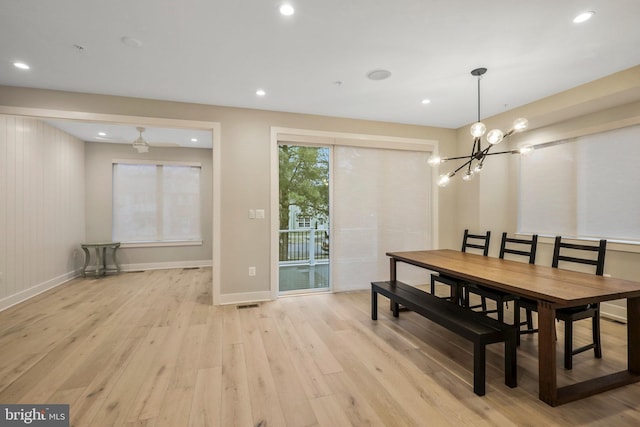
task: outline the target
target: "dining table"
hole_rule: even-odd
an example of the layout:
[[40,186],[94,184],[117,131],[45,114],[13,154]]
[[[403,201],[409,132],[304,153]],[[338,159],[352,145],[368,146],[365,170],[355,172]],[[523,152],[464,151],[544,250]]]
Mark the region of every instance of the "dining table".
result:
[[[524,298],[536,301],[538,314],[538,367],[539,399],[552,406],[557,406],[629,384],[640,381],[640,282],[520,262],[446,249],[394,252],[387,252],[390,262],[390,280],[397,280],[397,263],[404,263],[511,294],[517,298]],[[627,310],[627,369],[558,387],[557,375],[555,326],[556,310],[598,303],[613,300],[626,300]]]

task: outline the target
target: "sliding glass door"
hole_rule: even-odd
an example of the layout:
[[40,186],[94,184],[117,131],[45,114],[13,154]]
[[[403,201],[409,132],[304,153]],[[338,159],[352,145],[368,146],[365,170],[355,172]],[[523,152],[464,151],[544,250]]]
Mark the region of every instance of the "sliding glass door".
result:
[[283,293],[328,290],[330,285],[329,262],[330,243],[329,245],[329,167],[330,149],[325,147],[279,144],[279,293]]

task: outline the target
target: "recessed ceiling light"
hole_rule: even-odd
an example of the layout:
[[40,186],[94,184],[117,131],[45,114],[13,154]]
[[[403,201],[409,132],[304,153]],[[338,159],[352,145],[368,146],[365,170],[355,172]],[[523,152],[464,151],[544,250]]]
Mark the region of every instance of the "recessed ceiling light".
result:
[[266,92],[264,90],[260,89],[259,88],[256,92],[257,97],[258,96],[262,96],[261,97],[266,95]]
[[425,105],[427,104],[430,104],[431,102],[431,100],[429,99],[424,99],[420,102]]
[[595,13],[594,11],[588,11],[578,14],[573,20],[574,23],[582,23],[592,18]]
[[104,136],[102,137],[106,136],[106,133],[104,132],[98,132],[99,137],[100,136]]
[[29,70],[30,68],[31,67],[27,64],[22,62],[15,62],[13,63],[14,67],[24,70]]
[[279,9],[280,13],[285,16],[290,16],[294,14],[295,10],[291,4],[285,3],[286,4],[282,4]]
[[196,138],[191,138],[191,142],[198,142],[198,139]]
[[387,70],[382,69],[378,69],[376,70],[370,71],[367,75],[368,78],[372,80],[376,80],[377,81],[386,79],[390,77],[391,76],[391,72]]

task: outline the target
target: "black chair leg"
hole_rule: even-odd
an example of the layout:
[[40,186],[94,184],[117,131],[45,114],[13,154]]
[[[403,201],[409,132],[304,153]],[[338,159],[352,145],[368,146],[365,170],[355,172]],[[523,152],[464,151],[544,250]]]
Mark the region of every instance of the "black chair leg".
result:
[[601,340],[600,335],[600,320],[599,309],[594,315],[592,319],[592,327],[594,347],[595,358],[602,358]]
[[572,358],[573,348],[572,344],[573,334],[573,322],[569,320],[564,322],[565,324],[565,334],[564,365],[565,369],[570,370],[572,369]]
[[526,311],[527,326],[528,330],[533,330],[533,324],[532,315],[532,311],[528,309]]
[[520,329],[521,325],[520,318],[520,307],[517,300],[515,300],[514,303],[514,319],[513,323],[516,331],[516,346],[520,346]]

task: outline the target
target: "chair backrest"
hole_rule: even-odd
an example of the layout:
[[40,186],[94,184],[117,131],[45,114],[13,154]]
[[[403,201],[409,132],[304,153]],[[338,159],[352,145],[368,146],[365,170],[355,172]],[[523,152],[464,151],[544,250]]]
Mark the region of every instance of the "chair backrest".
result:
[[466,252],[468,248],[478,249],[482,251],[484,256],[488,256],[490,237],[490,231],[487,231],[485,235],[473,234],[469,233],[469,229],[465,229],[463,239],[462,247],[461,251]]
[[[555,240],[552,267],[558,268],[559,261],[571,262],[576,263],[592,265],[596,266],[596,275],[604,275],[604,267],[607,241],[602,238],[597,245],[584,243],[582,244],[570,243],[562,242],[561,236],[556,236]],[[585,258],[575,256],[575,251],[585,251]],[[564,254],[571,249],[570,256],[561,254],[561,250]],[[595,260],[592,254],[591,258],[587,255],[595,253]]]
[[[505,254],[511,254],[525,256],[529,259],[529,264],[535,264],[538,236],[537,234],[532,235],[530,239],[510,237],[509,238],[506,232],[503,232],[502,237],[499,258],[504,259]],[[510,243],[509,247],[506,246]]]

